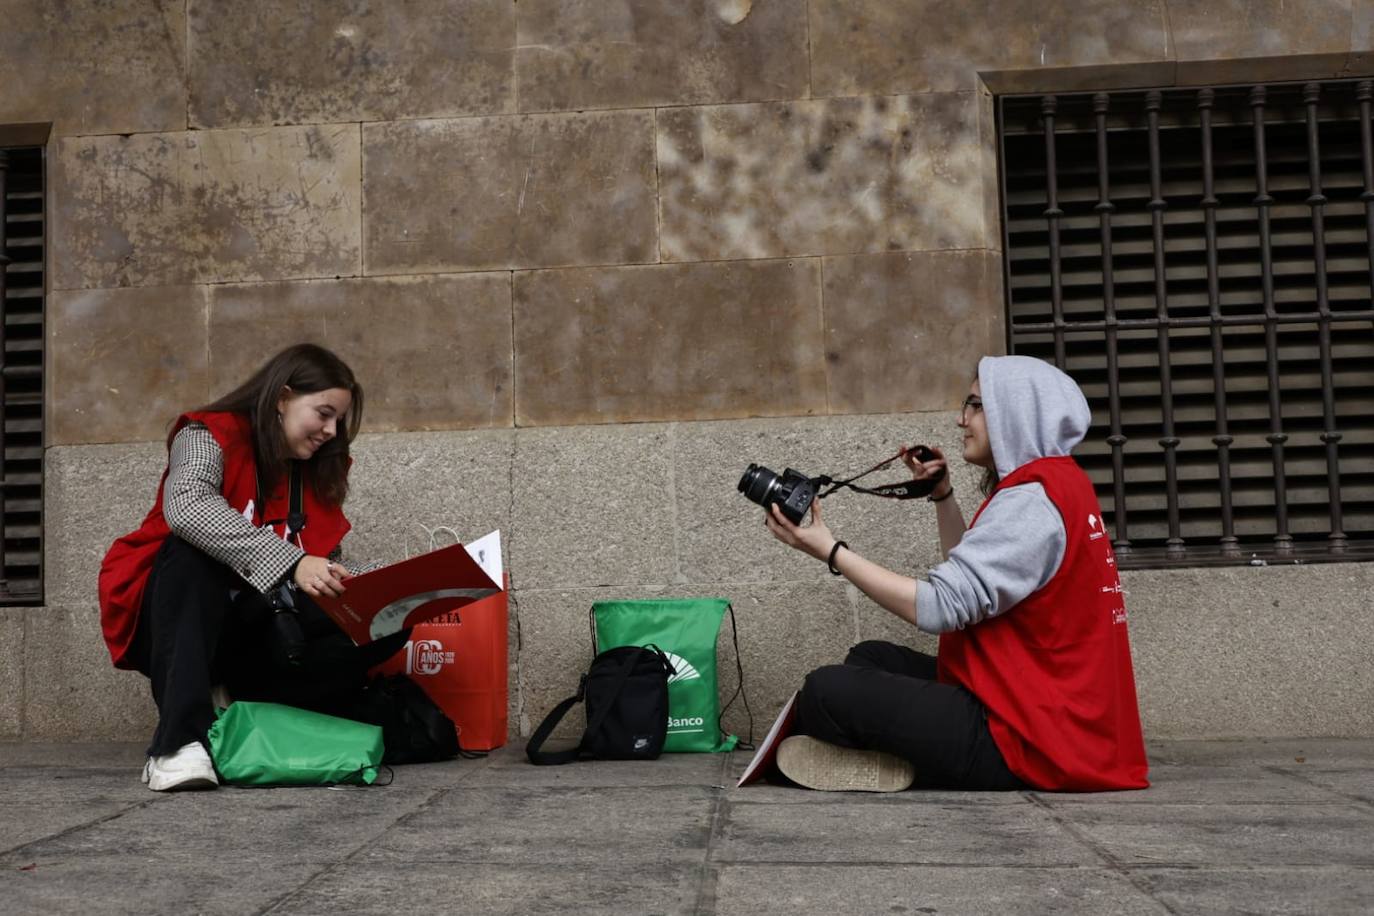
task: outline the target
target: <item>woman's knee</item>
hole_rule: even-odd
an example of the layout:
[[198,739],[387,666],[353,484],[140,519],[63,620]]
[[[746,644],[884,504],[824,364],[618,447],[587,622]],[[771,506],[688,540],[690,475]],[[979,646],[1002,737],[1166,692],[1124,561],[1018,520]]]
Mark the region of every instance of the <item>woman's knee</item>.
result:
[[845,665],[877,666],[886,655],[891,652],[892,644],[881,640],[867,640],[854,645],[849,651],[845,660]]
[[812,670],[803,681],[800,700],[808,705],[827,705],[849,693],[854,671],[852,667],[845,665],[828,665]]

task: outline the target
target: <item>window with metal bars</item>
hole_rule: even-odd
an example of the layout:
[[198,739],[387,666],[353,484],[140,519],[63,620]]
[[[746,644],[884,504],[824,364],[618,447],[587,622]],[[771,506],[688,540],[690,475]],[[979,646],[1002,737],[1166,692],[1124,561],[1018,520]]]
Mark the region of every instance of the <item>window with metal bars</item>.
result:
[[999,97],[997,101],[1009,351],[1051,360],[1078,380],[1093,407],[1093,426],[1076,456],[1096,485],[1122,567],[1374,559],[1374,214],[1374,147],[1371,143],[1371,80]]
[[43,601],[42,550],[44,275],[44,149],[32,148],[0,149],[0,303],[4,304],[0,329],[0,483],[0,605],[35,605]]

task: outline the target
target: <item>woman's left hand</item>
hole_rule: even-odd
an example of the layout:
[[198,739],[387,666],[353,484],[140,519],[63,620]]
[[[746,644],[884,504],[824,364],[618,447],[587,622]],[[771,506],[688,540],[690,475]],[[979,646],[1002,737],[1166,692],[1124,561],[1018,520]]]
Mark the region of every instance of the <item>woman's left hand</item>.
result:
[[766,527],[778,540],[817,559],[826,559],[836,540],[822,520],[819,500],[812,501],[810,523],[804,527],[793,524],[782,512],[776,503],[770,506],[765,521]]

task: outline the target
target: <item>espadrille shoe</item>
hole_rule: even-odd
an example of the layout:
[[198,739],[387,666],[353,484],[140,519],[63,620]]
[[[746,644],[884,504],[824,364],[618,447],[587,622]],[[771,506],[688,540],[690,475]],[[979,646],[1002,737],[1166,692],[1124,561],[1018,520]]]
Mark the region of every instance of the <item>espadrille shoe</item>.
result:
[[909,761],[885,752],[844,748],[809,736],[799,735],[786,738],[778,747],[777,764],[784,776],[805,787],[823,791],[848,791],[893,792],[908,789],[914,781],[914,767]]

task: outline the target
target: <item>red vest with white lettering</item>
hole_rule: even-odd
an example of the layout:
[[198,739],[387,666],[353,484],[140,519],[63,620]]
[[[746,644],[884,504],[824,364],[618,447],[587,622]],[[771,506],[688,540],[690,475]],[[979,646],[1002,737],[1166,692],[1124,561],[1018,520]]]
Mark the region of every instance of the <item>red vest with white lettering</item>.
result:
[[[164,469],[154,505],[139,528],[114,542],[103,560],[99,576],[99,598],[103,635],[116,667],[127,668],[134,666],[127,656],[136,628],[145,590],[157,551],[171,532],[161,509],[167,473]],[[257,483],[251,424],[246,414],[225,412],[194,412],[179,416],[167,444],[190,420],[205,424],[224,453],[224,471],[221,492],[231,509],[246,516],[257,527],[267,520],[278,521],[277,533],[283,537],[289,499],[288,484],[285,474],[261,506],[257,505]],[[341,507],[325,505],[317,498],[309,479],[310,462],[304,463],[303,509],[308,523],[300,534],[302,548],[310,555],[326,556],[337,546],[350,527]]]
[[[1114,556],[1091,482],[1071,457],[1052,457],[1029,462],[1008,475],[994,491],[1038,481],[1063,518],[1067,539],[1063,561],[1049,583],[1003,614],[962,630],[940,635],[938,680],[964,686],[986,706],[990,731],[1010,770],[1028,785],[1045,790],[1093,791],[1148,787],[1147,766],[1137,704],[1123,596]],[[972,525],[988,504],[985,500]]]

